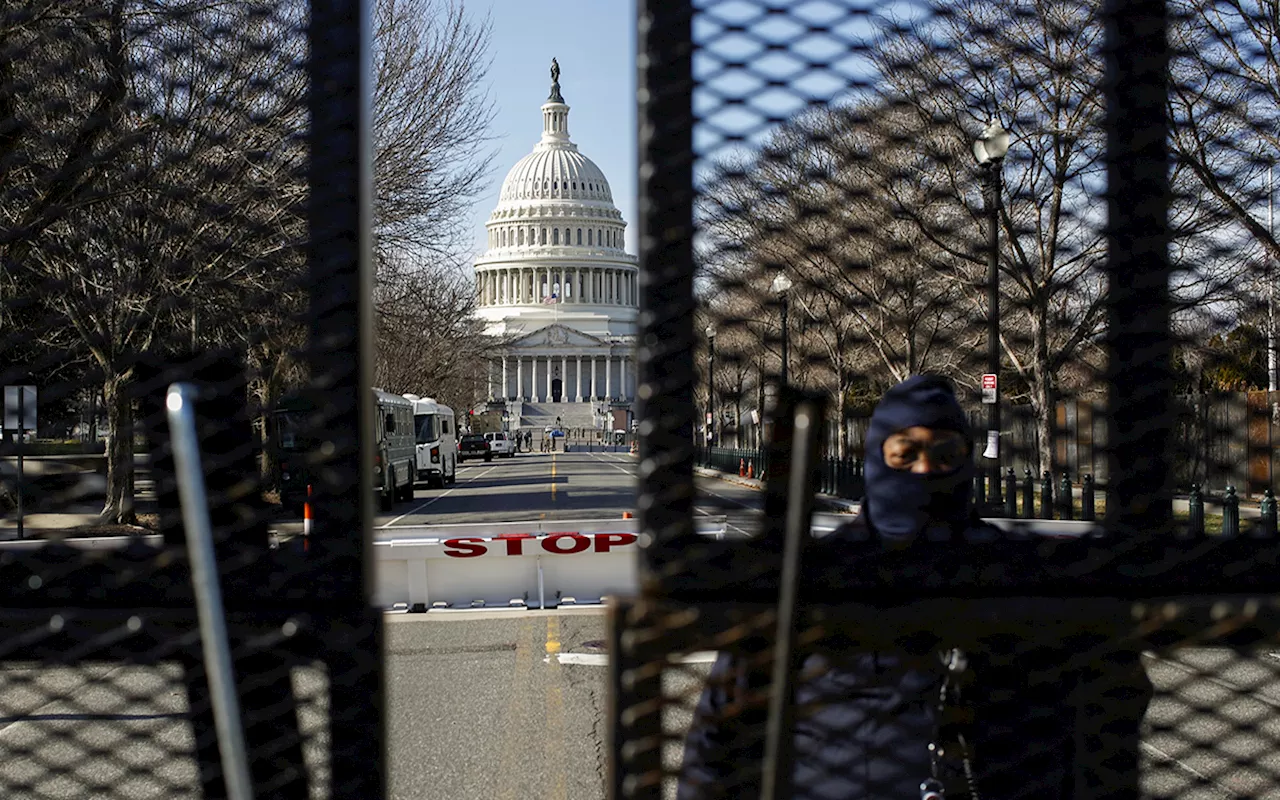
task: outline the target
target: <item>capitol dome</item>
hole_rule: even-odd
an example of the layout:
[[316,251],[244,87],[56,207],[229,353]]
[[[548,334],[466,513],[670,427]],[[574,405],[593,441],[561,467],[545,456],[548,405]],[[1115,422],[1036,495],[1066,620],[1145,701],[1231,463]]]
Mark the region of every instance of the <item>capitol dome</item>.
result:
[[579,152],[577,147],[566,138],[562,141],[540,142],[535,150],[518,161],[508,173],[502,185],[499,203],[506,204],[551,200],[563,200],[597,202],[612,206],[612,195],[607,179],[597,165]]
[[635,392],[634,351],[638,312],[638,259],[624,250],[626,222],[614,204],[609,182],[599,167],[582,153],[569,137],[569,108],[560,92],[558,64],[553,59],[551,94],[541,106],[542,134],[535,147],[509,170],[487,224],[487,250],[474,261],[478,297],[475,313],[486,333],[500,342],[489,362],[489,402],[502,405],[514,428],[553,425],[611,430],[625,424]]

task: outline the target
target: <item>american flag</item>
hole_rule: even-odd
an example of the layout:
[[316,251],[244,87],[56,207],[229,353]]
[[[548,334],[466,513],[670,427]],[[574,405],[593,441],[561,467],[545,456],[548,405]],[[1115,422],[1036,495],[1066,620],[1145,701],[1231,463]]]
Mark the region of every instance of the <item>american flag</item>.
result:
[[554,304],[558,302],[558,297],[556,293],[553,293],[543,298],[542,302],[545,304]]

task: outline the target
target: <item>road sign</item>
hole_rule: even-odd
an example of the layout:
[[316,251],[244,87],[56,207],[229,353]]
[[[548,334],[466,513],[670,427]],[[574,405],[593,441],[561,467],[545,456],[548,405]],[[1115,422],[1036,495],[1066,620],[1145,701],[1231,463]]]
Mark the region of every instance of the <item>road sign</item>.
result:
[[37,391],[34,385],[11,385],[4,387],[4,410],[3,427],[5,431],[23,432],[36,430],[37,411]]
[[983,374],[981,383],[982,391],[982,404],[993,404],[997,403],[998,387],[998,376],[995,374]]

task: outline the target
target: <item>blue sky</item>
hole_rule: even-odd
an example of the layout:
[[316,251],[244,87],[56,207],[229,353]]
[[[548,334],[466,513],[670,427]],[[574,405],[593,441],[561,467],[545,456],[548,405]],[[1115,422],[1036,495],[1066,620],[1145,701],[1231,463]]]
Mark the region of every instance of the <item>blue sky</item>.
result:
[[492,132],[498,151],[488,191],[478,200],[470,215],[476,254],[485,248],[484,224],[497,202],[501,183],[508,170],[538,142],[542,126],[540,107],[550,91],[550,60],[555,56],[561,68],[561,91],[570,108],[569,128],[572,141],[603,170],[610,183],[614,200],[627,223],[627,251],[635,253],[636,191],[635,9],[633,0],[466,0],[466,9],[478,20],[490,16],[492,26],[488,93],[496,109]]

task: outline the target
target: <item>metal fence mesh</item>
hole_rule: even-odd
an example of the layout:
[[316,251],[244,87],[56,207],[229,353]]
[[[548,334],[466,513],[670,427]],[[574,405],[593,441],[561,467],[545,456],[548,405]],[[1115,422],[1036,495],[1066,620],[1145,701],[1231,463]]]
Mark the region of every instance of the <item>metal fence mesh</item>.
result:
[[[0,461],[0,568],[5,622],[0,623],[0,797],[211,797],[227,795],[199,631],[164,396],[175,381],[198,386],[197,426],[234,669],[254,790],[259,797],[377,796],[382,787],[379,735],[380,615],[367,607],[362,566],[368,493],[361,490],[361,407],[367,404],[360,287],[366,273],[360,192],[363,137],[361,3],[288,0],[209,2],[6,0],[0,6],[0,383],[7,388]],[[314,473],[314,530],[305,538],[300,510],[279,503],[280,462],[272,413],[286,394],[323,393],[323,403],[300,423],[294,457]]]
[[[614,797],[915,797],[935,770],[950,796],[1276,796],[1274,617],[1265,596],[1276,588],[1262,565],[1273,557],[1274,302],[1275,3],[922,1],[917,3],[702,1],[680,9],[640,3],[642,348],[640,517],[648,538],[643,596],[614,606]],[[790,422],[787,385],[826,402],[819,457],[864,460],[867,419],[885,390],[918,372],[949,379],[969,419],[976,472],[972,495],[981,516],[1056,519],[1051,526],[1003,522],[998,537],[885,546],[871,525],[803,542],[794,584],[785,571],[786,471],[799,463],[790,438],[762,453]],[[769,469],[763,528],[745,540],[701,541],[687,523],[688,464],[730,472],[753,455]],[[951,676],[940,657],[959,647],[968,667]],[[792,635],[782,614],[790,584],[798,604]],[[770,693],[790,680],[790,702],[769,709]],[[961,700],[935,707],[952,680]],[[930,742],[947,751],[931,764]],[[834,484],[823,471],[811,488]]]

